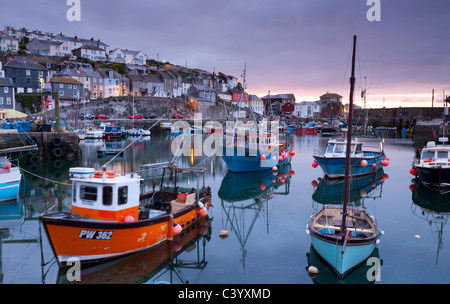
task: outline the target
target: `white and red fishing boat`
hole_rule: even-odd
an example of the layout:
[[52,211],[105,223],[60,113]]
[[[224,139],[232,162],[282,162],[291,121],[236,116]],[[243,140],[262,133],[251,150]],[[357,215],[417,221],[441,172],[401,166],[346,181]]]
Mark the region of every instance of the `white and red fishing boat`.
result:
[[[200,174],[205,174],[206,169],[180,168],[168,163],[146,165],[142,166],[140,172],[148,172],[163,171],[160,181],[160,186],[155,188],[155,179],[153,179],[153,187],[151,191],[143,194],[143,179],[138,173],[117,174],[113,171],[96,171],[91,168],[71,168],[69,172],[72,182],[72,206],[70,211],[41,214],[40,218],[60,267],[64,268],[71,257],[77,259],[83,264],[105,260],[122,256],[144,250],[171,239],[187,227],[194,224],[202,217],[207,215],[210,206],[211,194],[210,187],[199,187]],[[196,174],[198,179],[197,189],[176,187],[177,174],[186,171]],[[172,188],[164,186],[164,179],[168,172],[175,177],[175,184]]]

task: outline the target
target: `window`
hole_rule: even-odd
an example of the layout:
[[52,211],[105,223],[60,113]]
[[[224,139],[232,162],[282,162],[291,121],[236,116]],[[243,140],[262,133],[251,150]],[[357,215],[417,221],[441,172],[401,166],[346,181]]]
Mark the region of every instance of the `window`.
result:
[[127,203],[128,186],[121,186],[123,187],[119,187],[118,192],[118,205],[122,205]]
[[7,97],[6,102],[7,100],[7,105],[11,105],[11,98],[9,97]]
[[60,83],[59,86],[60,88],[64,88],[64,84],[62,83]]
[[112,204],[113,188],[110,186],[104,186],[103,189],[103,205],[111,206]]
[[26,70],[26,75],[29,76],[31,75],[31,71],[30,70]]
[[29,78],[27,78],[27,84],[31,84],[31,79]]
[[39,71],[38,74],[39,77],[43,77],[43,71]]
[[77,98],[78,96],[78,91],[74,90],[73,93],[73,97]]
[[93,86],[94,91],[95,90],[97,89],[97,85],[95,83]]
[[422,155],[422,159],[430,159],[434,158],[434,151],[423,151]]
[[13,83],[17,83],[17,80],[14,76],[12,79]]
[[438,151],[437,154],[437,158],[449,159],[448,158],[448,152],[446,151]]
[[80,198],[81,200],[96,201],[97,199],[97,189],[96,187],[81,185],[80,188]]
[[337,144],[336,143],[334,152],[337,153],[341,153],[345,152],[346,148],[346,145],[342,144]]
[[68,84],[68,88],[71,89],[72,89],[72,84]]
[[64,90],[59,90],[59,96],[64,96]]
[[0,104],[3,105],[4,103],[4,98],[2,97],[0,97]]
[[78,87],[75,83],[73,86],[73,89],[77,89]]
[[8,93],[9,89],[8,91],[8,87],[4,87],[4,93]]

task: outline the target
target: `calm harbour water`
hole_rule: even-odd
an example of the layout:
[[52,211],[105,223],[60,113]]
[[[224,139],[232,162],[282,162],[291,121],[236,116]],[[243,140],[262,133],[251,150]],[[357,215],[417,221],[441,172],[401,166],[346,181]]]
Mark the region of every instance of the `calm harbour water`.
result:
[[[298,136],[291,134],[286,138],[296,152],[285,182],[268,188],[261,194],[260,185],[275,178],[270,171],[264,175],[253,174],[241,175],[227,174],[227,167],[220,157],[198,157],[182,156],[178,161],[179,166],[207,166],[206,185],[211,187],[213,196],[209,227],[192,231],[173,244],[173,250],[165,245],[115,263],[96,265],[83,278],[85,283],[134,283],[163,282],[199,284],[205,283],[214,284],[296,284],[333,283],[338,282],[316,256],[311,247],[310,236],[306,234],[306,225],[312,213],[320,208],[325,200],[335,199],[340,185],[317,182],[323,175],[321,169],[311,167],[313,149],[324,150],[329,137],[315,136]],[[409,172],[416,148],[422,145],[409,139],[386,136],[384,142],[385,154],[390,157],[390,165],[383,170],[388,178],[363,181],[365,194],[356,188],[352,196],[356,204],[365,206],[376,219],[384,234],[374,255],[381,260],[381,270],[375,284],[420,283],[450,283],[450,260],[446,259],[449,252],[450,237],[446,213],[435,214],[431,210],[450,212],[450,197],[428,192],[420,186],[413,193],[410,189],[412,176]],[[48,180],[25,173],[21,194],[25,215],[21,224],[1,233],[1,276],[3,284],[54,284],[67,282],[65,273],[60,272],[44,231],[39,223],[38,215],[53,205],[54,210],[70,209],[70,188],[67,169],[74,166],[99,167],[111,158],[97,158],[96,148],[106,145],[102,140],[90,140],[82,144],[83,154],[82,160],[31,164],[24,161],[19,162],[22,168]],[[140,165],[171,160],[170,145],[174,137],[157,135],[141,140],[125,151],[124,156],[116,158],[107,168],[120,172],[128,172],[138,169]],[[368,283],[366,275],[370,265],[364,265],[347,278],[346,283]],[[310,264],[319,268],[320,272],[314,279],[305,270]],[[195,188],[197,182],[187,175],[183,180]],[[224,229],[229,231],[228,238],[221,238],[219,232]],[[132,141],[128,139],[118,143],[118,147],[124,147]],[[291,170],[296,173],[289,178]],[[319,184],[313,188],[314,180]]]

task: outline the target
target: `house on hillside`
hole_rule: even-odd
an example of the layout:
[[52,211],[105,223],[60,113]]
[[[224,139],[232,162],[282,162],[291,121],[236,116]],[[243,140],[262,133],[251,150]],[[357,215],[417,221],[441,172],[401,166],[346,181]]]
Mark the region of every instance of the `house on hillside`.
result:
[[294,94],[277,94],[273,95],[267,95],[261,98],[264,101],[266,114],[269,115],[275,115],[277,116],[282,114],[283,113],[282,108],[283,104],[288,103],[290,103],[294,105],[296,101]]
[[141,66],[146,64],[147,57],[141,50],[137,51],[125,49],[121,49],[117,48],[109,52],[109,57],[111,61],[118,63],[123,63],[129,65],[136,65]]
[[252,110],[258,115],[264,115],[264,104],[263,100],[256,95],[249,95],[249,104]]
[[0,32],[0,51],[6,52],[9,51],[16,52],[19,50],[18,43],[18,39],[6,34],[7,33]]
[[0,108],[7,109],[15,109],[15,88],[11,78],[1,78],[0,76]]
[[17,93],[32,93],[41,92],[41,85],[45,83],[45,79],[46,79],[49,72],[47,68],[46,68],[40,64],[25,57],[15,57],[17,58],[12,58],[7,61],[4,67],[5,77],[11,78],[14,85],[17,89]]
[[92,61],[105,61],[106,59],[106,53],[105,49],[95,45],[86,44],[78,48],[73,51],[74,55],[78,57],[79,58],[84,58],[88,59]]
[[319,102],[317,101],[303,101],[294,105],[294,112],[293,114],[300,118],[315,118],[320,116],[321,110],[321,106]]
[[[87,100],[89,97],[89,92],[83,90],[83,84],[80,82],[72,78],[62,77],[54,77],[50,80],[51,84],[51,91],[54,93],[58,93],[59,97],[59,101],[61,106],[67,106],[75,104],[83,100]],[[49,105],[49,109],[54,109],[54,104],[52,101]]]
[[112,69],[106,68],[99,68],[98,71],[103,77],[104,93],[104,98],[112,97],[127,96],[129,93],[129,78],[124,75],[122,75],[116,71]]
[[27,50],[32,54],[36,56],[57,56],[61,57],[68,56],[72,56],[71,47],[67,42],[62,42],[47,40],[41,40],[36,38],[32,40],[27,44]]

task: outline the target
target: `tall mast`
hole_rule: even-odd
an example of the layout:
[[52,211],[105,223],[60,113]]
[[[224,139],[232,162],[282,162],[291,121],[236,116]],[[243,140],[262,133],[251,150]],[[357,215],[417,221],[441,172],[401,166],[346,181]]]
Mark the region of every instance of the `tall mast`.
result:
[[341,230],[344,238],[346,234],[346,225],[347,207],[349,187],[350,163],[351,136],[352,132],[353,100],[353,95],[355,80],[355,63],[356,41],[357,38],[355,34],[353,37],[353,44],[352,67],[352,71],[350,81],[349,111],[348,120],[347,140],[346,151],[345,173],[344,182],[344,197],[343,206],[342,217]]

